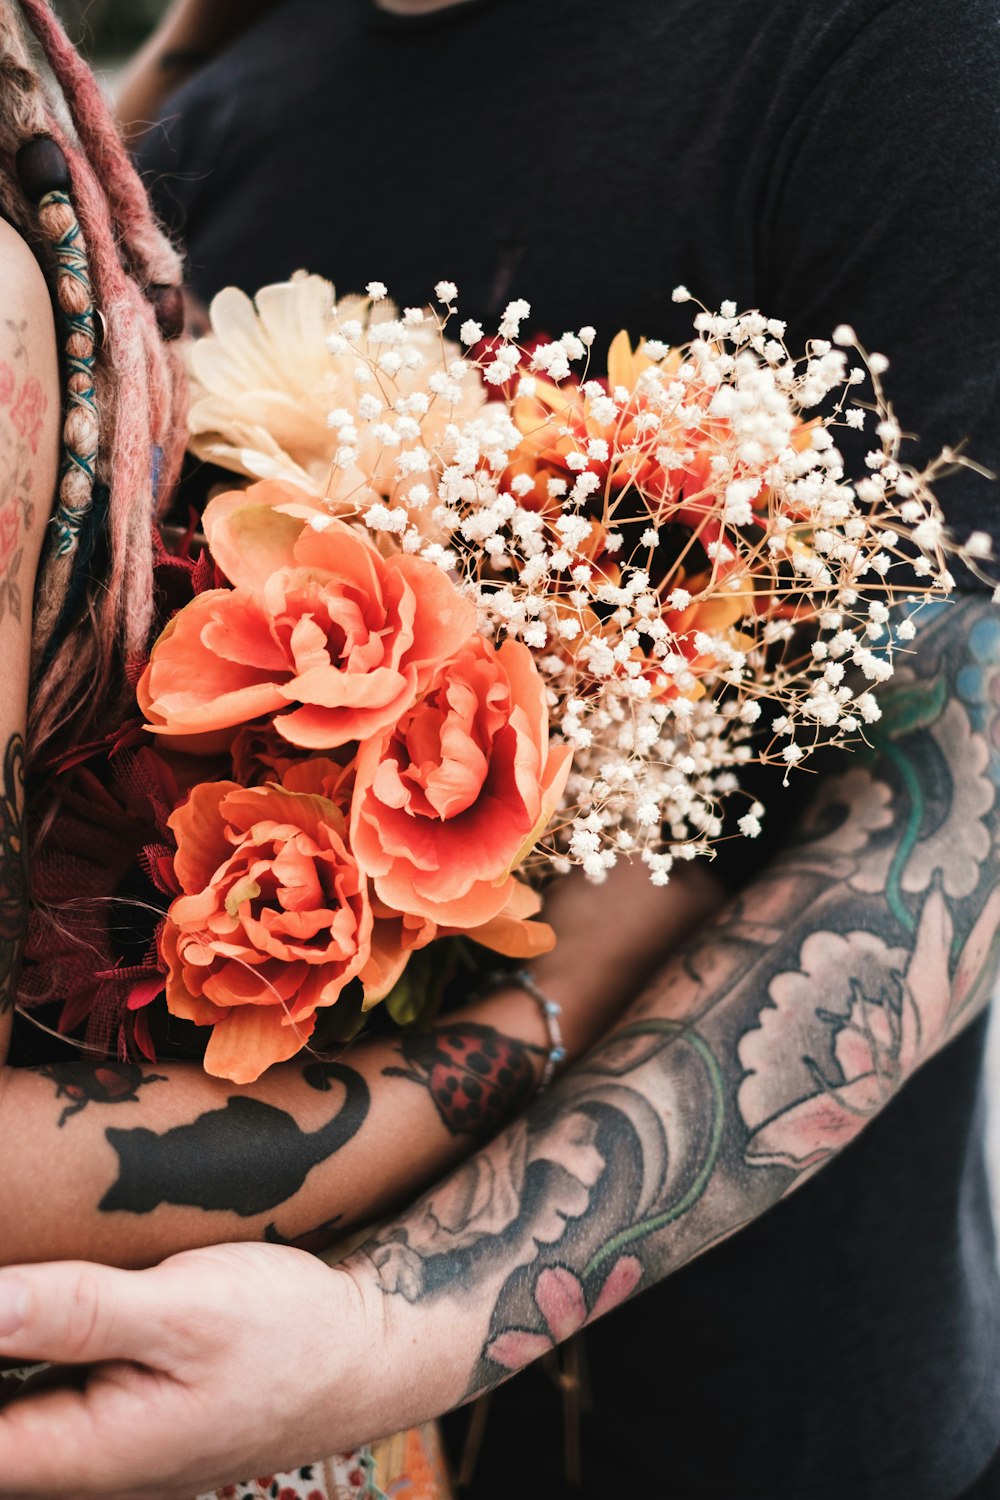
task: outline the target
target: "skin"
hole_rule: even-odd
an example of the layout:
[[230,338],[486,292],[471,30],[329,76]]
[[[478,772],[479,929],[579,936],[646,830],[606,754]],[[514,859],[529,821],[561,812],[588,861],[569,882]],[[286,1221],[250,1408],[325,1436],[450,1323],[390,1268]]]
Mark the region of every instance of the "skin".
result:
[[[407,1047],[396,1037],[359,1042],[332,1059],[306,1051],[245,1088],[207,1075],[198,1062],[147,1065],[81,1058],[40,1068],[0,1068],[0,1264],[74,1256],[121,1266],[145,1266],[184,1249],[237,1240],[326,1242],[404,1202],[499,1128],[531,1096],[542,1073],[549,1038],[537,1003],[517,987],[506,987],[453,1012],[439,1029]],[[0,657],[10,669],[10,691],[0,703],[0,1062],[9,1043],[28,896],[24,831],[23,744],[32,583],[55,485],[59,443],[59,396],[53,323],[47,290],[32,256],[13,230],[0,221],[0,545]],[[582,882],[567,881],[557,890],[550,915],[558,931],[585,926],[589,939],[539,963],[538,978],[565,1002],[563,1025],[569,1056],[578,1056],[607,1027],[614,1013],[611,964],[634,993],[660,952],[719,904],[718,884],[700,870],[671,892],[630,894],[636,875],[624,867],[613,890],[630,915],[610,932],[607,913],[587,915],[596,897]]]
[[[131,1274],[75,1265],[27,1268],[0,1286],[24,1294],[22,1327],[0,1343],[20,1356],[99,1362],[82,1391],[58,1390],[13,1405],[0,1421],[0,1496],[52,1495],[81,1471],[92,1476],[80,1495],[167,1500],[245,1473],[272,1471],[414,1422],[485,1391],[620,1300],[667,1276],[802,1186],[888,1105],[913,1072],[984,1009],[997,976],[1000,927],[998,864],[1000,753],[1000,617],[986,597],[968,597],[926,613],[904,668],[879,695],[884,713],[868,754],[838,755],[772,864],[668,962],[601,1042],[505,1132],[333,1271],[285,1249],[232,1246],[175,1257],[153,1271]],[[267,1433],[253,1427],[247,1408],[259,1413],[241,1364],[250,1347],[269,1349]],[[199,1458],[177,1454],[175,1435],[183,1420]],[[34,1452],[42,1431],[51,1436],[41,1467],[18,1456]]]
[[394,14],[419,16],[462,4],[466,0],[375,0],[379,8]]
[[[23,1314],[20,1331],[0,1340],[0,1351],[96,1364],[82,1391],[63,1388],[14,1404],[0,1420],[0,1496],[55,1496],[73,1479],[81,1496],[174,1500],[242,1473],[273,1471],[425,1418],[494,1385],[621,1298],[654,1283],[752,1221],[819,1170],[886,1107],[911,1074],[985,1007],[997,975],[1000,922],[997,849],[1000,832],[1000,619],[987,598],[976,596],[927,612],[904,668],[879,695],[884,713],[869,755],[839,756],[771,865],[669,961],[595,1049],[499,1137],[333,1271],[287,1249],[232,1246],[174,1257],[156,1270],[131,1274],[77,1265],[30,1267],[0,1281],[0,1296],[20,1292],[23,1306],[0,1313],[0,1327]],[[248,1349],[269,1349],[267,1431],[251,1420],[261,1409],[246,1379]],[[180,1422],[193,1439],[184,1455],[175,1451]]]
[[157,117],[164,102],[203,66],[232,42],[260,16],[272,9],[277,0],[174,0],[144,46],[135,56],[121,81],[116,102],[116,114],[127,140],[135,141]]

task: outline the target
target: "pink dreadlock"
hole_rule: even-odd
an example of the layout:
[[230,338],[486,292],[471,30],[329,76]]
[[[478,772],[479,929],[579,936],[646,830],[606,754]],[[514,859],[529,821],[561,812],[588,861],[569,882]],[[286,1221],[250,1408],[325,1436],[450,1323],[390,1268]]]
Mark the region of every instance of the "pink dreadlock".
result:
[[[179,257],[159,230],[95,79],[70,42],[47,0],[0,1],[0,205],[33,247],[51,277],[64,332],[65,405],[62,474],[51,536],[44,555],[35,599],[32,689],[27,737],[29,765],[37,765],[56,737],[84,739],[116,722],[128,684],[124,666],[147,646],[153,611],[151,520],[157,495],[169,495],[184,447],[182,368],[177,348],[169,339],[180,331]],[[85,598],[70,621],[64,615],[80,536],[94,501],[95,486],[105,486],[109,497],[104,536],[105,576],[87,582]],[[33,34],[59,86],[75,132],[70,139],[58,123],[26,46],[25,27]],[[99,348],[95,326],[104,329]]]

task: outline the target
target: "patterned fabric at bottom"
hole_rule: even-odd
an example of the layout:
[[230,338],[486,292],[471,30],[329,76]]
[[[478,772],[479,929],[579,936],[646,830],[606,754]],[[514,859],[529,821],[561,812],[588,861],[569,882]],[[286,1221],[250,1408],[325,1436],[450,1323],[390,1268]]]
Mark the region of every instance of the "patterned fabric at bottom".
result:
[[451,1500],[452,1494],[439,1430],[435,1422],[397,1434],[369,1448],[299,1468],[291,1473],[266,1475],[231,1485],[198,1497],[197,1500],[397,1500]]

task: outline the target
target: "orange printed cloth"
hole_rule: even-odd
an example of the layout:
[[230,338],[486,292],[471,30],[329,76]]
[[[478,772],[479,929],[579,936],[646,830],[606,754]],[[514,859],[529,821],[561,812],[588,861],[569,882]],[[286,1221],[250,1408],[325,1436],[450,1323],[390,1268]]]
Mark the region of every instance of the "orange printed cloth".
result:
[[439,1428],[434,1422],[402,1432],[358,1452],[331,1457],[320,1463],[306,1465],[290,1473],[266,1475],[230,1485],[201,1496],[196,1500],[396,1500],[453,1500]]

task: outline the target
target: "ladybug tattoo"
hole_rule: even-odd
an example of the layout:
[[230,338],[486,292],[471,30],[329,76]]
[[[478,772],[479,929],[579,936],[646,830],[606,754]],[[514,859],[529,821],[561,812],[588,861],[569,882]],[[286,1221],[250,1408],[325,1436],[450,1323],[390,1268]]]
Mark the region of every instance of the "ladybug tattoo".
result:
[[139,1064],[130,1062],[106,1062],[100,1064],[80,1063],[47,1065],[34,1071],[56,1084],[56,1098],[66,1098],[71,1101],[63,1110],[57,1125],[61,1128],[69,1118],[82,1110],[90,1103],[114,1104],[136,1101],[139,1088],[156,1081],[166,1081],[166,1076],[144,1073]]
[[386,1067],[385,1075],[406,1078],[427,1088],[442,1120],[450,1134],[492,1135],[531,1093],[536,1080],[530,1056],[541,1056],[541,1049],[502,1034],[481,1023],[465,1022],[429,1032],[407,1032],[401,1038],[400,1049],[408,1067]]

